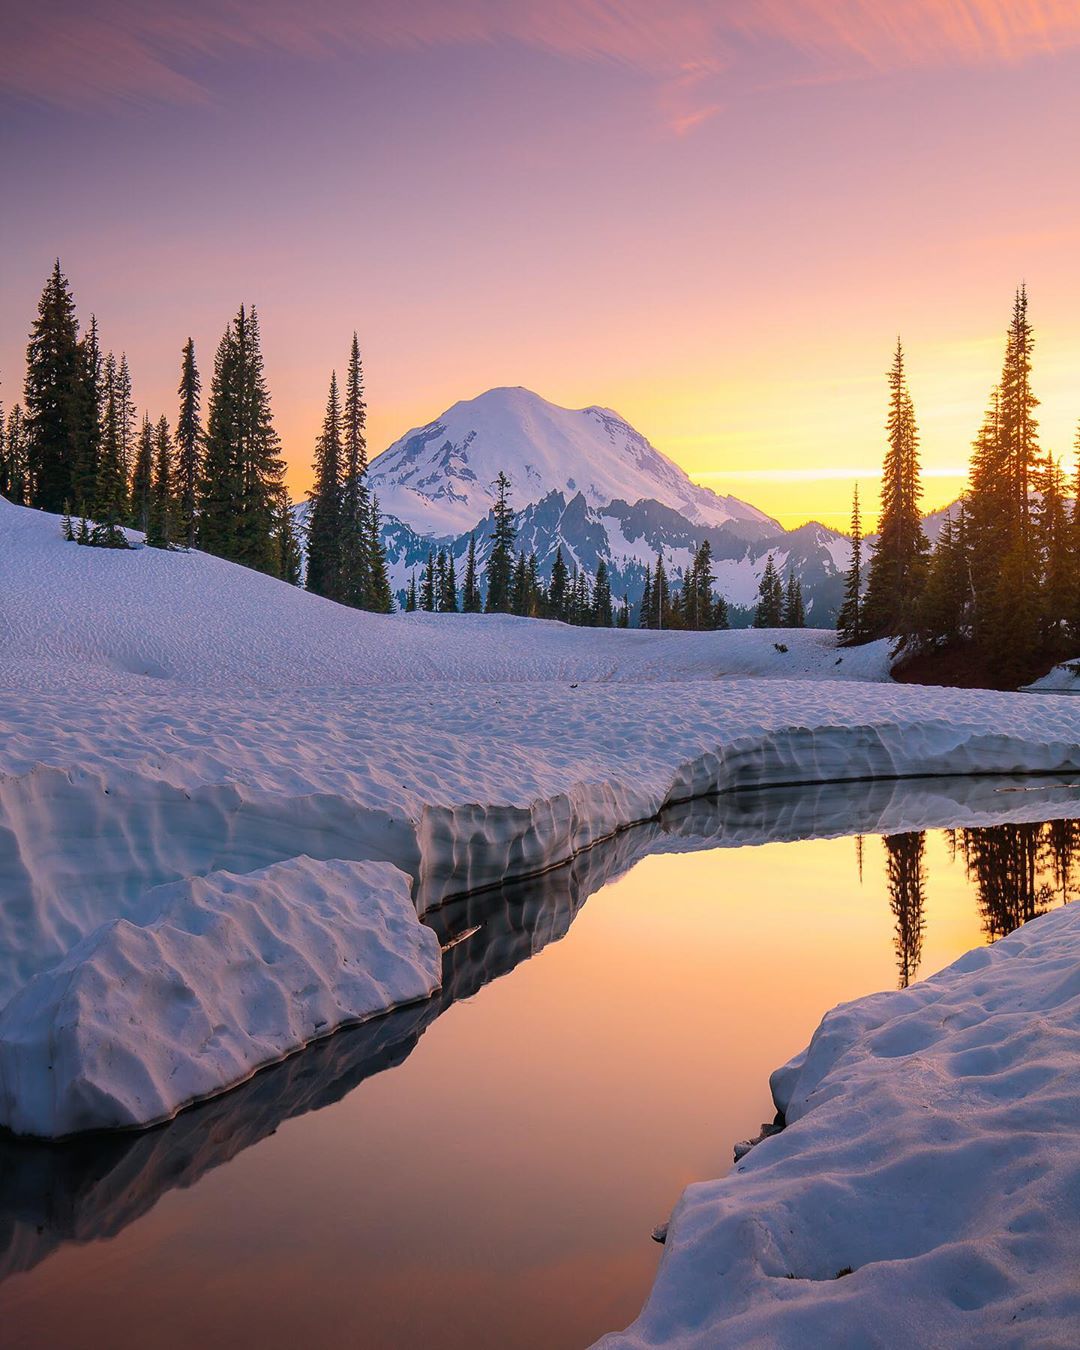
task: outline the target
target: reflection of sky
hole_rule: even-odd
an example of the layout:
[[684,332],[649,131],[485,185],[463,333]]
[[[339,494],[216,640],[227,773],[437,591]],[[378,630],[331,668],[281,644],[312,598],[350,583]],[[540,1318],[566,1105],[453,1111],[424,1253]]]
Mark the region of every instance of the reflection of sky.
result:
[[689,470],[732,490],[785,517],[845,517],[850,484],[880,453],[885,371],[897,330],[905,337],[928,469],[928,504],[950,496],[994,379],[1013,286],[1027,279],[1039,338],[1035,379],[1046,441],[1068,458],[1076,419],[1080,282],[1075,174],[1080,12],[1045,0],[901,0],[760,0],[586,3],[342,0],[122,5],[120,0],[63,0],[6,18],[0,61],[0,129],[5,265],[0,271],[0,373],[6,405],[17,396],[26,330],[53,253],[61,254],[84,316],[97,311],[106,343],[129,350],[139,401],[171,415],[182,340],[195,336],[205,377],[227,316],[244,299],[260,304],[271,384],[295,490],[303,489],[330,368],[343,365],[354,326],[366,351],[373,449],[490,385],[523,383],[564,405],[613,405]]
[[[381,1347],[580,1346],[632,1319],[649,1289],[659,1252],[648,1236],[687,1184],[726,1173],[733,1145],[771,1117],[767,1075],[806,1044],[826,1008],[897,983],[896,924],[880,837],[865,838],[861,882],[853,839],[819,840],[650,857],[585,901],[567,935],[431,1022],[404,1063],[368,1079],[338,1104],[293,1119],[187,1189],[170,1190],[165,1163],[130,1183],[163,1187],[156,1206],[109,1241],[65,1246],[0,1289],[5,1332],[12,1345],[67,1345],[74,1324],[82,1347],[219,1345]],[[927,833],[920,975],[938,969],[985,940],[975,889],[944,832]],[[205,1151],[228,1151],[230,1132],[221,1126]],[[93,1207],[88,1204],[79,1235],[94,1236]],[[184,1136],[192,1156],[202,1147],[195,1133]],[[541,883],[558,896],[559,873]]]

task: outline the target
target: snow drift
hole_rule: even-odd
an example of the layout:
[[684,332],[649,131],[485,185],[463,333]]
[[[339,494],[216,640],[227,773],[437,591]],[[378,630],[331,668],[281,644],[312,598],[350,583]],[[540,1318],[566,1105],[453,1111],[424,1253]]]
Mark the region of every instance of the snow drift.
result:
[[[841,654],[827,634],[617,632],[501,618],[357,614],[203,554],[82,549],[61,539],[56,519],[0,503],[0,873],[8,900],[0,914],[0,1021],[20,1086],[0,1101],[0,1123],[45,1131],[150,1121],[194,1096],[225,1088],[250,1068],[303,1042],[323,1012],[286,1013],[268,966],[266,987],[237,992],[214,953],[250,942],[258,906],[241,887],[214,910],[221,940],[158,925],[156,887],[181,884],[185,905],[195,904],[192,879],[226,871],[244,877],[304,855],[318,863],[392,864],[407,876],[420,914],[465,892],[543,870],[677,801],[738,788],[934,775],[1080,771],[1080,705],[1073,700],[875,684],[888,660],[882,646]],[[62,1025],[64,978],[89,991],[97,975],[182,957],[182,979],[140,986],[141,1018],[167,1029],[190,996],[248,1030],[263,995],[281,1016],[219,1059],[208,1056],[178,1090],[154,1094],[157,1054],[194,1055],[198,1037],[151,1042],[147,1063],[104,1056],[104,1041],[119,1034],[109,1008],[72,1041],[71,1085],[90,1064],[104,1066],[97,1090],[69,1103],[48,1095],[50,1027]],[[292,960],[313,966],[298,986],[319,988],[337,966],[311,910],[299,909]],[[362,1015],[346,998],[340,1016]]]
[[1080,1140],[1075,1128],[1080,1102],[1080,912],[1071,907],[1040,917],[993,946],[972,951],[942,972],[901,992],[873,995],[828,1013],[806,1050],[772,1076],[772,1095],[788,1126],[755,1146],[724,1180],[689,1186],[673,1215],[656,1284],[638,1322],[598,1343],[606,1349],[763,1345],[800,1350],[807,1346],[1067,1346],[1080,1322],[1080,1229]]

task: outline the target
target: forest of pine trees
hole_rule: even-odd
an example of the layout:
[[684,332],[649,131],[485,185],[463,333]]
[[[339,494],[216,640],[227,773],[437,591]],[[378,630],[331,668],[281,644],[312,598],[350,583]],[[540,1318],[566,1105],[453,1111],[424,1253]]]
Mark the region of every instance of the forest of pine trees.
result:
[[[24,399],[5,416],[0,405],[0,494],[16,503],[63,515],[65,536],[82,544],[129,548],[124,526],[143,532],[149,546],[198,548],[299,585],[302,556],[283,479],[284,469],[264,371],[257,312],[243,306],[228,326],[218,348],[203,422],[202,385],[191,338],[182,348],[175,432],[165,415],[137,417],[127,356],[101,351],[96,317],[81,337],[70,286],[57,259],[43,290],[28,342]],[[323,429],[316,450],[316,485],[310,515],[308,588],[346,604],[387,613],[393,608],[376,503],[368,493],[363,382],[358,341],[354,334],[343,401],[333,377]]]
[[888,447],[884,465],[879,539],[871,554],[865,588],[860,585],[862,535],[856,498],[851,525],[855,548],[838,622],[841,641],[850,645],[880,637],[896,639],[905,656],[900,665],[926,679],[938,675],[949,682],[1015,687],[1080,650],[1080,467],[1069,485],[1059,459],[1040,445],[1032,380],[1033,332],[1025,287],[1014,297],[1000,380],[990,394],[986,414],[972,446],[968,489],[950,511],[931,551],[920,520],[918,434],[899,343],[889,375]]

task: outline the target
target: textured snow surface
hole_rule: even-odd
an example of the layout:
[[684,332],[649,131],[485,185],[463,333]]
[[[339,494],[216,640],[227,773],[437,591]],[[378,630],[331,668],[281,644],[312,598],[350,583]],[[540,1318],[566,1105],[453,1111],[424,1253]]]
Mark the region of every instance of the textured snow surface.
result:
[[427,426],[410,431],[372,461],[370,482],[383,510],[421,532],[443,537],[470,530],[488,513],[496,497],[492,486],[500,470],[513,482],[512,503],[515,509],[539,500],[552,490],[565,492],[568,500],[580,491],[590,506],[604,506],[617,499],[632,505],[643,499],[652,499],[679,511],[692,523],[711,526],[733,519],[775,526],[767,515],[737,498],[721,496],[697,484],[616,413],[604,408],[564,409],[521,387],[493,389],[473,399],[459,402]]
[[[407,875],[420,914],[454,895],[547,868],[673,802],[735,788],[933,775],[1080,771],[1080,702],[1067,698],[922,688],[870,681],[886,671],[884,646],[840,653],[824,633],[663,634],[584,630],[511,619],[354,614],[240,568],[196,554],[84,549],[61,540],[57,520],[0,502],[0,937],[0,1010],[5,1037],[17,1047],[20,1029],[64,997],[55,979],[19,992],[88,946],[94,960],[75,959],[76,986],[90,988],[98,971],[153,960],[162,936],[130,933],[155,922],[153,888],[225,871],[244,875],[298,858],[390,863]],[[195,1075],[168,1105],[114,1084],[113,1096],[146,1120],[235,1080],[243,1055],[232,1046],[215,1084]],[[215,952],[228,946],[223,938],[183,944],[193,997],[230,1001],[232,986],[217,983]],[[115,1030],[89,1021],[78,1052],[88,1064]],[[279,1025],[277,1056],[303,1040],[302,1020]],[[88,1093],[77,1103],[54,1102],[57,1120],[92,1110]],[[34,1075],[28,1041],[17,1063],[25,1085]],[[51,1075],[45,1037],[38,1039],[37,1073]],[[100,1124],[116,1123],[117,1104],[104,1093]],[[249,915],[238,903],[236,942],[246,944]],[[299,939],[295,959],[315,959]]]
[[638,1322],[598,1343],[605,1347],[854,1347],[1072,1347],[1080,1327],[1080,1072],[1080,909],[1070,907],[1034,920],[993,947],[974,950],[937,975],[898,993],[879,994],[837,1007],[825,1017],[807,1050],[773,1075],[772,1092],[789,1125],[759,1144],[723,1180],[689,1186],[673,1215],[656,1284]]
[[1035,691],[1053,693],[1080,693],[1080,659],[1062,663],[1052,668],[1048,674],[1031,684],[1028,688]]
[[150,890],[142,899],[139,924],[125,917],[102,924],[57,964],[28,982],[0,1013],[0,1121],[16,1132],[57,1138],[91,1128],[121,1127],[160,1121],[344,1025],[432,995],[441,983],[440,947],[433,931],[420,923],[412,903],[408,877],[386,863],[313,862],[302,856],[243,876],[221,871]]

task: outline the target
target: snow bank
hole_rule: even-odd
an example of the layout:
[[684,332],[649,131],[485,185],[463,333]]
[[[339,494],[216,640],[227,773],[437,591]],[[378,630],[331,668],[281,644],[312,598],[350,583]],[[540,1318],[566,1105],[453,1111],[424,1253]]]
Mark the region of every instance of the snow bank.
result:
[[0,498],[0,679],[55,681],[63,676],[84,681],[116,675],[144,683],[171,682],[206,688],[227,685],[273,689],[322,685],[355,687],[377,682],[447,679],[475,682],[574,680],[656,680],[755,677],[887,680],[887,643],[838,652],[833,633],[823,630],[684,633],[580,629],[557,623],[504,616],[369,614],[348,609],[209,555],[148,549],[113,551],[82,548],[61,539],[59,518],[14,506]]
[[29,981],[0,1013],[0,1122],[15,1132],[55,1138],[85,1130],[150,1124],[171,1117],[185,1105],[244,1080],[259,1068],[342,1026],[428,996],[440,986],[440,947],[434,933],[419,922],[411,901],[408,877],[386,864],[313,861],[302,857],[242,877],[221,871],[150,891],[144,898],[145,924],[119,918],[95,930],[56,965]]
[[1050,670],[1047,674],[1026,687],[1029,690],[1042,693],[1080,693],[1080,660],[1058,664]]
[[820,1346],[1072,1346],[1080,1319],[1080,1227],[1080,1136],[1076,1132],[1080,1095],[1080,910],[1071,907],[1040,917],[990,948],[976,949],[937,975],[898,993],[880,994],[842,1005],[826,1016],[807,1050],[773,1075],[772,1090],[788,1128],[758,1144],[725,1179],[688,1187],[673,1216],[656,1284],[640,1318],[625,1332],[602,1339],[603,1347]]
[[[112,993],[74,1042],[70,1103],[41,1057],[32,1091],[31,1029],[42,1052],[64,1005],[63,980],[87,994],[107,974],[185,960],[174,1006],[158,1020],[163,1038],[190,998],[236,1012],[228,970],[192,957],[182,924],[155,926],[153,888],[227,871],[244,876],[296,859],[392,864],[407,876],[420,914],[462,893],[541,871],[678,801],[734,789],[934,775],[1080,772],[1080,704],[1072,700],[883,684],[885,647],[840,653],[825,632],[670,634],[593,630],[487,616],[373,616],[350,611],[201,553],[89,550],[62,541],[55,518],[0,504],[0,956],[0,1056],[21,1077],[22,1129],[154,1120],[311,1037],[313,1010],[178,1074],[176,1087],[157,1084],[158,1046],[141,1067],[136,1044],[128,1084],[95,1095],[73,1086],[116,1035]],[[313,987],[336,971],[334,948],[321,946],[301,893],[295,959],[331,963]],[[248,944],[255,916],[234,892],[237,928],[220,943]],[[203,1044],[183,1038],[174,1044],[176,1064]],[[277,998],[270,969],[265,997]]]

